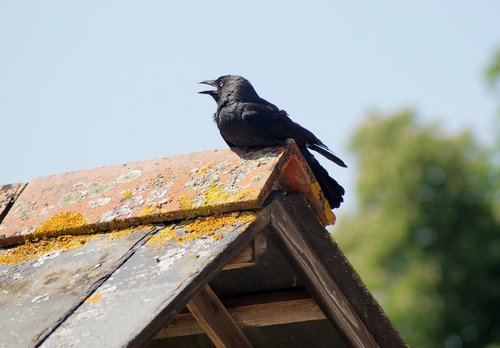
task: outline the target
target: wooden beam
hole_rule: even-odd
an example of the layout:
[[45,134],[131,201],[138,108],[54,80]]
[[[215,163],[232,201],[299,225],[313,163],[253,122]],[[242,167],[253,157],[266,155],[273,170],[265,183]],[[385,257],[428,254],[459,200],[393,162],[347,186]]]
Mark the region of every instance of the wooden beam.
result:
[[254,240],[237,255],[231,262],[224,266],[223,270],[228,270],[237,269],[256,266],[259,263],[263,262],[264,260],[267,248],[267,236],[261,232],[256,235]]
[[271,220],[272,228],[270,233],[280,245],[291,262],[311,295],[316,301],[332,324],[336,326],[348,344],[354,347],[380,347],[352,307],[346,297],[314,251],[313,247],[303,235],[309,233],[328,233],[321,225],[322,231],[309,231],[317,227],[301,224],[301,217],[288,213],[294,200],[289,200],[285,205],[282,200],[277,200],[272,203],[271,212]]
[[210,287],[207,284],[203,289],[188,302],[187,307],[191,313],[215,345],[217,347],[224,347],[228,348],[233,347],[253,347],[251,343],[238,326]]
[[250,267],[255,266],[254,255],[254,247],[253,242],[247,246],[234,258],[230,262],[224,266],[223,270],[229,270]]
[[[230,304],[227,310],[238,326],[242,328],[267,326],[326,319],[322,311],[306,292],[301,289],[295,290],[282,291],[264,294],[245,296],[223,300],[224,304]],[[155,339],[160,339],[172,337],[200,334],[204,332],[191,313],[184,312],[176,315],[168,327],[159,332]]]

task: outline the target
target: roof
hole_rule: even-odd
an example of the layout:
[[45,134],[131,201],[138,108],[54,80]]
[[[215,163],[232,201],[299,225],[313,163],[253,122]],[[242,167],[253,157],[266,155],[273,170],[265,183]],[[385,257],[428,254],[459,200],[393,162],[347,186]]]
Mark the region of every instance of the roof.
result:
[[61,174],[35,179],[26,185],[0,186],[0,212],[5,210],[0,226],[0,277],[0,311],[2,318],[10,318],[0,322],[0,346],[65,346],[80,345],[109,347],[154,345],[160,342],[162,346],[245,346],[302,346],[306,344],[321,346],[334,342],[338,346],[405,346],[401,338],[324,227],[336,221],[317,183],[295,145],[292,141],[288,146],[250,151],[225,149]]
[[15,183],[17,184],[12,184],[0,185],[0,222],[3,220],[7,213],[10,209],[20,193],[21,193],[25,186],[25,184]]
[[261,208],[271,192],[277,189],[298,192],[307,197],[318,216],[325,224],[334,222],[334,217],[316,181],[295,145],[287,147],[269,148],[251,152],[227,149],[183,155],[35,178],[25,188],[0,226],[0,245],[16,244],[24,240],[37,239],[41,235],[81,234],[155,222],[162,222],[226,212]]

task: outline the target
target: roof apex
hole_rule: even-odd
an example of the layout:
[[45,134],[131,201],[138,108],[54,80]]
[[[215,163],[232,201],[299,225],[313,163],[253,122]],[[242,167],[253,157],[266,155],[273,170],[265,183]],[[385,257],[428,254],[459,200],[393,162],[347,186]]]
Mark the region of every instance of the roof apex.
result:
[[280,190],[302,194],[309,202],[315,213],[324,225],[334,223],[335,218],[313,175],[295,143],[289,140],[288,146],[247,150],[236,148],[229,148],[175,156],[53,175],[33,179],[21,193],[0,225],[0,245],[16,244],[28,239],[65,234],[80,234],[128,227],[141,224],[170,221],[228,212],[262,208],[272,191]]

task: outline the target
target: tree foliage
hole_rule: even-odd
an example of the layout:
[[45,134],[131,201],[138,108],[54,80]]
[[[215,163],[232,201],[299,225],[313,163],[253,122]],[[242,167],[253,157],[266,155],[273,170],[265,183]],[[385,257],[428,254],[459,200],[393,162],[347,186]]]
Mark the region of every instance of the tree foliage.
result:
[[493,56],[490,63],[485,72],[486,78],[486,79],[493,87],[500,79],[500,49],[498,49]]
[[[500,92],[500,49],[498,49],[493,56],[488,66],[485,71],[486,80],[494,92]],[[498,103],[497,121],[496,128],[497,151],[500,151],[500,93],[497,93]],[[496,154],[498,155],[497,161],[500,161],[500,155]]]
[[403,111],[387,117],[372,115],[359,127],[352,141],[352,148],[359,158],[358,194],[359,200],[359,211],[342,222],[335,236],[357,270],[410,345],[416,347],[479,347],[500,345],[500,222],[494,211],[498,174],[491,162],[488,152],[476,143],[471,134],[465,133],[454,136],[444,136],[435,125],[421,126],[412,111]]

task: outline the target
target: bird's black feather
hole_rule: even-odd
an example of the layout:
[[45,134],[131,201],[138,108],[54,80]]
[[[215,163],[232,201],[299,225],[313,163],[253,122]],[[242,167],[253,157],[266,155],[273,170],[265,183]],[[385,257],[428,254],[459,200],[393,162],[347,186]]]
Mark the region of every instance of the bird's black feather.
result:
[[217,80],[204,81],[203,83],[216,87],[216,90],[200,92],[211,95],[217,103],[217,111],[213,117],[223,138],[229,146],[247,147],[262,146],[272,146],[285,145],[288,139],[294,139],[319,183],[326,198],[332,208],[338,208],[343,201],[344,189],[334,180],[309,151],[308,148],[318,152],[340,166],[347,167],[343,161],[339,158],[321,141],[311,132],[291,120],[286,112],[258,96],[250,82],[242,77],[233,75],[220,76]]

